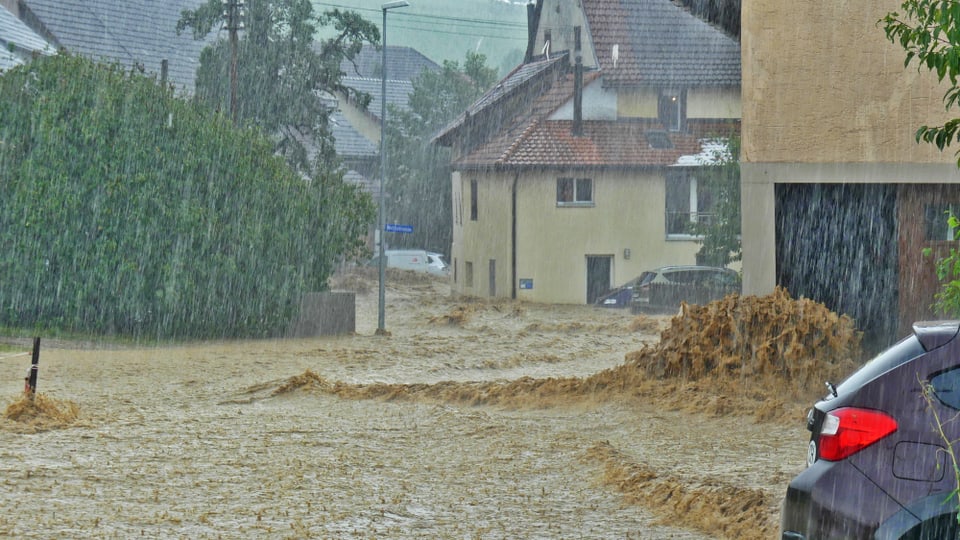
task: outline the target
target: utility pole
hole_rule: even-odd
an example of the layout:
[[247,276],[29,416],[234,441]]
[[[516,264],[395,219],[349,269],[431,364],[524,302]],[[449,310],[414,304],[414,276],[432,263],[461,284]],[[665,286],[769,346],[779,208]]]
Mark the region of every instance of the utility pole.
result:
[[387,12],[392,9],[407,7],[411,4],[406,0],[397,0],[381,5],[383,17],[382,36],[381,88],[380,148],[381,170],[379,201],[378,233],[379,237],[379,259],[378,322],[377,335],[385,335],[385,273],[386,259],[384,246],[385,238],[385,206],[387,155],[387,115],[386,92],[387,70]]
[[236,125],[238,119],[237,114],[237,74],[238,32],[243,29],[244,3],[242,0],[222,0],[224,10],[223,14],[224,20],[224,27],[229,33],[230,55],[230,117]]

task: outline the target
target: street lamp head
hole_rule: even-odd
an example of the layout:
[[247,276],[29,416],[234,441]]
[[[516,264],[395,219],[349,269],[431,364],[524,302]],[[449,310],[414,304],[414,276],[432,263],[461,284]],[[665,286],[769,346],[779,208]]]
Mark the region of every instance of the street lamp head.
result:
[[391,9],[397,8],[406,7],[410,5],[407,0],[397,0],[390,2],[386,3],[381,6],[384,11]]

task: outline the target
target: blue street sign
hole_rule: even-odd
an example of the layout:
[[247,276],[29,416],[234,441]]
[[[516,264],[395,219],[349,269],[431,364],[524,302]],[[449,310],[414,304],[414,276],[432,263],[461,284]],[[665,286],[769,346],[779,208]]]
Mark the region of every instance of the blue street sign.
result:
[[413,233],[413,225],[393,224],[385,224],[385,232],[409,233]]

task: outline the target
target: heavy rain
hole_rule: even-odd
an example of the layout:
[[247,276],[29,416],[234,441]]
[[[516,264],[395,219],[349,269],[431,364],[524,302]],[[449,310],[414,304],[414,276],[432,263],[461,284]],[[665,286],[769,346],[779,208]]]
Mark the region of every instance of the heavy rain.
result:
[[[956,414],[954,354],[960,304],[958,160],[951,153],[960,71],[951,48],[931,37],[960,26],[960,9],[942,10],[931,0],[888,0],[861,13],[840,5],[830,18],[814,2],[771,0],[398,0],[171,0],[0,0],[0,470],[0,536],[15,538],[593,538],[679,539],[946,538],[957,532]],[[849,32],[852,42],[839,47],[834,36]]]

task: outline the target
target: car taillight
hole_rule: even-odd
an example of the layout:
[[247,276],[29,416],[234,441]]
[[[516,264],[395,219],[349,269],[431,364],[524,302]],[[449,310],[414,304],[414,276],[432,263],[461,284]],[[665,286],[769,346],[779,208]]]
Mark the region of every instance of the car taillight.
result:
[[841,408],[830,412],[824,418],[819,439],[819,454],[820,458],[831,461],[841,460],[854,454],[894,432],[898,427],[896,421],[891,417],[879,411],[855,408]]

